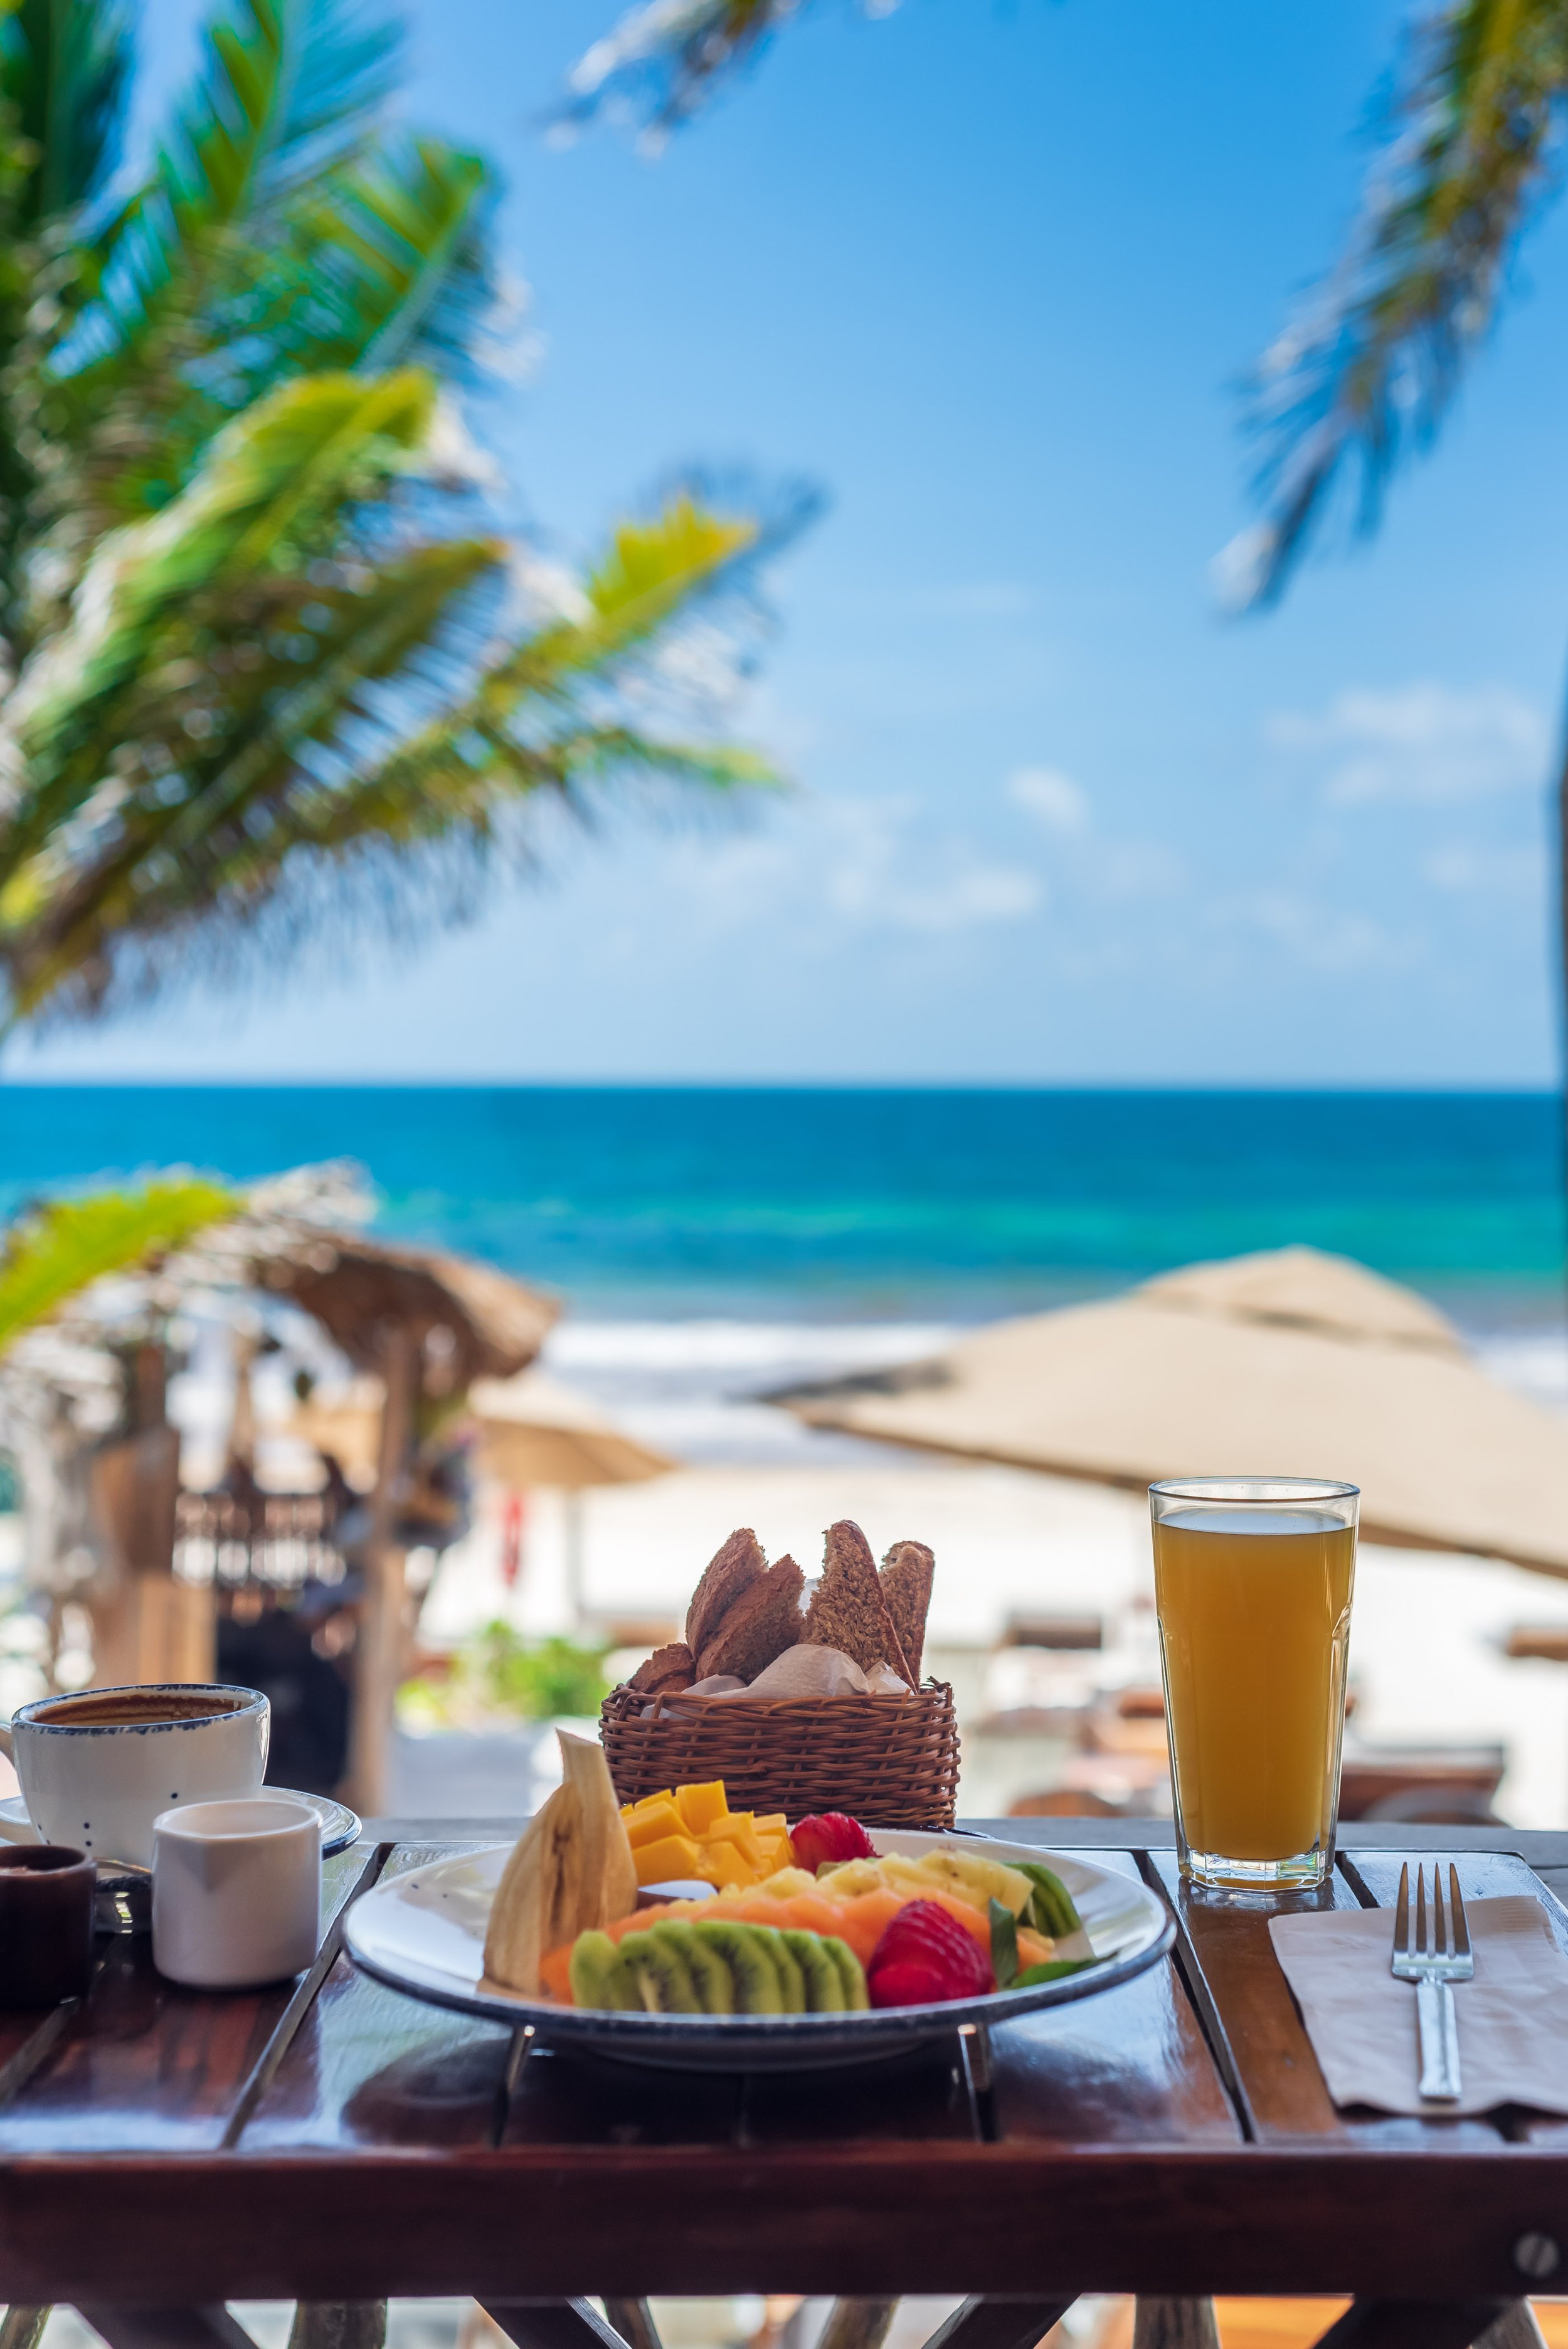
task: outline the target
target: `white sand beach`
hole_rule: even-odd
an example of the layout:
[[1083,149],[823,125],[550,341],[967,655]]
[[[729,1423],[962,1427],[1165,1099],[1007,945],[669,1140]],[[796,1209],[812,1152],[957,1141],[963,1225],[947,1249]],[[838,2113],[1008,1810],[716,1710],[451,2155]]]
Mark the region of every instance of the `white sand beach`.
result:
[[[955,1685],[965,1741],[964,1808],[991,1816],[1051,1780],[1063,1752],[1051,1739],[985,1734],[984,1717],[1042,1701],[1040,1674],[1055,1675],[1056,1692],[1091,1668],[1110,1685],[1157,1680],[1147,1509],[1141,1497],[1076,1480],[939,1459],[810,1433],[753,1397],[759,1387],[856,1360],[886,1361],[930,1350],[936,1332],[923,1329],[763,1331],[742,1325],[567,1325],[549,1349],[550,1367],[607,1402],[634,1433],[693,1463],[650,1484],[585,1493],[578,1502],[584,1614],[597,1625],[676,1625],[704,1563],[736,1525],[753,1525],[771,1556],[790,1550],[810,1574],[820,1560],[822,1530],[838,1516],[853,1516],[879,1552],[898,1537],[928,1540],[938,1558],[927,1661]],[[1568,1583],[1486,1560],[1364,1544],[1360,1553],[1351,1655],[1355,1735],[1365,1744],[1500,1744],[1509,1758],[1495,1807],[1510,1823],[1534,1827],[1568,1825],[1568,1666],[1507,1658],[1501,1644],[1514,1625],[1568,1626]],[[551,1493],[529,1498],[521,1572],[513,1589],[502,1581],[499,1490],[484,1491],[472,1533],[444,1558],[420,1626],[431,1645],[449,1646],[498,1616],[535,1635],[570,1629],[567,1504]],[[520,1785],[515,1741],[489,1738],[438,1785],[443,1804],[501,1812],[514,1807]],[[1037,1650],[995,1652],[1012,1616],[1099,1616],[1105,1626],[1103,1655],[1042,1658]],[[422,1814],[433,1807],[435,1754],[402,1741],[398,1797]],[[1531,1359],[1528,1381],[1539,1392],[1556,1369]]]

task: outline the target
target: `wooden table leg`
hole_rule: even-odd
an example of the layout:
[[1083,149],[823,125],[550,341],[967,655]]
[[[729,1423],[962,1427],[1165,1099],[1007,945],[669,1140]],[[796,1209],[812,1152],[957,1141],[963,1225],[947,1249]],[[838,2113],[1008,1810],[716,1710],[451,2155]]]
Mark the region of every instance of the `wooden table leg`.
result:
[[1449,2301],[1358,2300],[1320,2337],[1314,2349],[1467,2349],[1509,2316],[1516,2302],[1480,2299]]
[[[1544,2337],[1529,2300],[1521,2300],[1508,2304],[1503,2313],[1478,2339],[1476,2349],[1545,2349]],[[0,2349],[7,2348],[0,2336]]]
[[1212,2298],[1184,2299],[1140,2296],[1135,2302],[1133,2349],[1221,2349]]
[[900,2302],[896,2299],[841,2297],[834,2301],[815,2349],[882,2349]]
[[1034,2349],[1073,2304],[1078,2294],[1045,2300],[976,2295],[966,2300],[929,2339],[925,2349]]
[[77,2302],[78,2313],[112,2349],[255,2349],[254,2342],[222,2303],[211,2306],[129,2307]]
[[387,2329],[387,2302],[380,2301],[359,2302],[297,2302],[290,2335],[289,2349],[384,2349]]
[[[604,2296],[604,2309],[610,2324],[631,2349],[663,2349],[647,2300]],[[1499,2344],[1499,2349],[1515,2349],[1515,2344]]]
[[477,2302],[519,2349],[629,2349],[621,2333],[598,2315],[586,2299],[522,2301],[480,2298]]

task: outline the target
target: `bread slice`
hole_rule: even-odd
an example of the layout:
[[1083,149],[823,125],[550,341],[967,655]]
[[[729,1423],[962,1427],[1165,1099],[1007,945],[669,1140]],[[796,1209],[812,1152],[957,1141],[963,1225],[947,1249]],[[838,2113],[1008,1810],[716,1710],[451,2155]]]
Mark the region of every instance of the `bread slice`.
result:
[[634,1690],[653,1693],[669,1688],[688,1686],[695,1676],[695,1661],[688,1647],[683,1642],[667,1644],[655,1651],[633,1675],[629,1684]]
[[861,1527],[846,1519],[830,1526],[826,1534],[824,1572],[812,1595],[806,1619],[804,1641],[836,1649],[848,1655],[867,1673],[879,1662],[885,1662],[913,1686],[900,1637],[880,1583],[872,1552]]
[[796,1561],[787,1556],[775,1562],[725,1613],[713,1638],[697,1657],[696,1674],[698,1681],[718,1673],[732,1674],[748,1682],[787,1649],[799,1642],[803,1626],[799,1604],[805,1578]]
[[686,1644],[696,1660],[713,1639],[724,1615],[766,1572],[766,1557],[752,1529],[741,1528],[733,1533],[710,1562],[696,1588],[686,1621]]
[[934,1583],[934,1559],[931,1547],[912,1539],[894,1543],[884,1556],[880,1576],[883,1595],[909,1665],[911,1687],[919,1685],[928,1609]]

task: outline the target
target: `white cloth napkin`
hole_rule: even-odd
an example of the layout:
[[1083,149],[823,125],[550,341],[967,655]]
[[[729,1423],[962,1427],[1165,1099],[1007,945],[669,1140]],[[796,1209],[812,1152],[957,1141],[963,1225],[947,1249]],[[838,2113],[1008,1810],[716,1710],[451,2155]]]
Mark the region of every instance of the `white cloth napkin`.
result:
[[1271,1936],[1335,2103],[1366,2105],[1405,2115],[1480,2114],[1506,2102],[1568,2115],[1568,1964],[1541,1902],[1527,1894],[1466,1901],[1475,1970],[1472,1981],[1454,1985],[1463,2094],[1457,2103],[1435,2106],[1419,2098],[1416,1989],[1390,1973],[1394,1909],[1284,1914],[1270,1919]]
[[[843,1652],[815,1644],[799,1643],[783,1651],[748,1685],[735,1676],[715,1675],[695,1682],[686,1693],[730,1699],[760,1699],[836,1698],[855,1694],[909,1694],[908,1684],[883,1662],[876,1663],[869,1675]],[[643,1718],[650,1718],[655,1709],[651,1703],[643,1709]]]

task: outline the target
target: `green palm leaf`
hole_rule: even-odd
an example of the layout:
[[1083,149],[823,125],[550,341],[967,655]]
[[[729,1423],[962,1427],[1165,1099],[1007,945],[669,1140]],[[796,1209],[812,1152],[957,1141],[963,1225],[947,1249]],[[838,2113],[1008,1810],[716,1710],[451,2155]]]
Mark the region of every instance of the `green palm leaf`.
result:
[[[512,605],[511,549],[472,522],[480,474],[447,428],[441,386],[475,378],[495,289],[487,230],[494,184],[482,160],[394,126],[385,107],[394,45],[347,0],[222,0],[197,78],[146,174],[112,213],[82,214],[108,145],[73,165],[76,211],[49,215],[46,242],[4,243],[6,155],[0,120],[0,658],[15,681],[0,700],[0,1030],[22,1019],[90,1017],[200,968],[219,976],[293,951],[330,903],[334,931],[371,916],[404,926],[471,913],[489,874],[531,858],[531,808],[547,800],[587,812],[598,793],[634,778],[724,798],[774,779],[753,755],[687,739],[665,657],[690,612],[715,605],[732,625],[757,563],[784,535],[738,501],[686,491],[619,529],[552,617],[524,627]],[[98,28],[72,68],[84,108],[123,48],[110,1],[48,0],[59,40]]]
[[758,56],[774,32],[799,13],[799,0],[642,0],[582,57],[568,77],[568,99],[561,113],[568,123],[583,124],[615,108],[628,108],[659,137],[689,119],[731,77]]
[[122,8],[95,0],[16,0],[0,21],[0,101],[24,147],[24,160],[4,210],[11,234],[28,233],[40,222],[70,212],[92,200],[115,160],[130,58],[129,23]]
[[33,790],[31,821],[14,821],[0,852],[0,884],[45,831],[71,812],[99,777],[103,750],[116,731],[117,698],[143,673],[162,629],[197,596],[239,576],[249,581],[288,557],[347,505],[368,495],[407,462],[429,427],[435,387],[422,371],[406,370],[384,378],[316,377],[285,386],[223,431],[191,484],[162,513],[106,537],[84,574],[68,625],[22,674],[6,713],[22,753],[42,780]]
[[138,1191],[105,1192],[83,1199],[53,1201],[26,1212],[11,1226],[0,1254],[0,1353],[26,1330],[49,1319],[75,1295],[99,1278],[135,1268],[181,1247],[200,1231],[233,1216],[244,1204],[237,1195],[211,1182],[171,1176],[153,1180]]
[[1360,529],[1375,527],[1387,481],[1403,459],[1430,440],[1449,409],[1466,360],[1491,326],[1511,251],[1553,181],[1553,159],[1568,108],[1568,9],[1562,0],[1460,0],[1436,12],[1412,36],[1407,72],[1392,103],[1363,219],[1345,260],[1264,359],[1258,374],[1253,419],[1265,444],[1260,483],[1268,520],[1249,540],[1242,593],[1254,602],[1274,597],[1336,498],[1349,491]]

